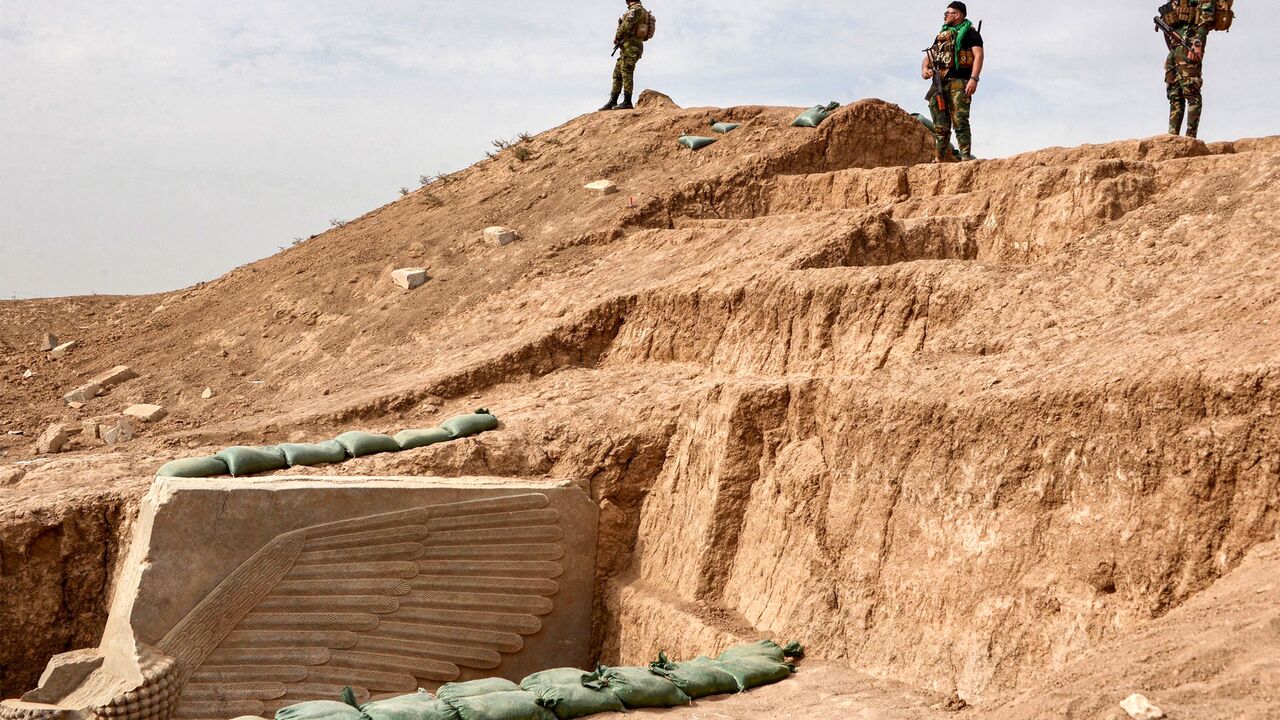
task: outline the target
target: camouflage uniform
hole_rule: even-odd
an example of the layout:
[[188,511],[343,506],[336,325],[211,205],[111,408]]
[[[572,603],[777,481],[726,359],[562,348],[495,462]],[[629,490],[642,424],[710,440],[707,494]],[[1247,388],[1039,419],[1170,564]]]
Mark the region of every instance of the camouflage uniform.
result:
[[635,69],[644,52],[644,41],[637,36],[637,31],[647,20],[647,12],[639,1],[630,4],[622,17],[618,20],[618,27],[615,37],[615,45],[619,47],[620,55],[614,68],[612,92],[615,96],[621,92],[630,97],[633,92]]
[[974,60],[973,49],[984,45],[978,29],[970,27],[966,34],[966,48],[957,47],[956,34],[949,25],[939,33],[933,46],[929,51],[931,61],[950,69],[947,73],[961,75],[961,77],[949,77],[942,82],[945,94],[946,111],[939,109],[936,97],[931,100],[930,107],[934,128],[936,150],[938,159],[946,158],[951,152],[951,134],[953,126],[961,160],[972,159],[972,136],[970,116],[973,98],[965,91],[969,81]]
[[[1169,121],[1169,133],[1176,135],[1181,132],[1184,115],[1186,119],[1186,133],[1188,137],[1197,137],[1202,110],[1203,58],[1199,61],[1191,61],[1187,50],[1181,43],[1165,38],[1170,48],[1165,64],[1165,79],[1170,106]],[[1174,0],[1171,14],[1182,13],[1181,17],[1174,18],[1170,24],[1178,33],[1181,38],[1203,50],[1208,34],[1213,27],[1216,13],[1216,3],[1212,0]]]

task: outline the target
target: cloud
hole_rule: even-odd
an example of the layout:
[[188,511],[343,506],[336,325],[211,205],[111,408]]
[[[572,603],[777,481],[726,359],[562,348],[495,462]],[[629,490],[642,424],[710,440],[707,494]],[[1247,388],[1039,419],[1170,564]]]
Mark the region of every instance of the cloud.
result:
[[[598,105],[609,89],[611,36],[622,1],[365,2],[273,0],[179,3],[139,0],[133,3],[4,3],[0,12],[0,295],[34,296],[94,292],[151,292],[205,280],[323,228],[331,216],[353,217],[387,201],[421,174],[460,168],[479,158],[492,138],[545,129]],[[875,96],[924,112],[919,53],[939,26],[944,3],[870,4],[831,0],[739,0],[731,3],[646,1],[659,18],[659,34],[640,66],[637,80],[688,105],[769,104],[800,105]],[[1166,113],[1160,69],[1164,53],[1147,5],[1090,0],[1067,4],[974,0],[969,7],[984,23],[989,62],[974,113],[977,150],[983,156],[1160,133]],[[1242,19],[1231,34],[1214,36],[1207,65],[1205,134],[1211,139],[1275,132],[1266,104],[1261,25]]]

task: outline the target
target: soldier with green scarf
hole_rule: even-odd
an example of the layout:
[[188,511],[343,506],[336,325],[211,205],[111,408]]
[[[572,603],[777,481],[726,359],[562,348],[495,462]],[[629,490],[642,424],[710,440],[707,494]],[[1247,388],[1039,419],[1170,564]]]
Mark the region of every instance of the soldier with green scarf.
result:
[[944,15],[944,25],[926,54],[922,67],[922,77],[929,81],[940,75],[940,92],[931,92],[929,97],[936,144],[935,162],[950,161],[951,130],[954,125],[961,161],[972,160],[972,138],[970,120],[972,97],[976,93],[985,59],[983,41],[979,32],[967,18],[966,3],[956,1],[949,4]]

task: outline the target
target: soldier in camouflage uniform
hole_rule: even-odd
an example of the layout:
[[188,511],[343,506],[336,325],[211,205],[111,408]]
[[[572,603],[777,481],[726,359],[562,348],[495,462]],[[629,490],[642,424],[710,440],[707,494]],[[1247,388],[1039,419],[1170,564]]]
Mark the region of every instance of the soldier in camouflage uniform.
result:
[[[619,20],[614,42],[616,48],[620,53],[613,72],[613,82],[611,99],[599,110],[625,110],[634,108],[632,100],[636,65],[643,55],[644,47],[643,32],[647,29],[648,13],[639,0],[627,0],[627,10]],[[622,103],[617,102],[620,94],[624,94],[624,99]]]
[[1169,134],[1180,135],[1184,114],[1186,119],[1186,136],[1193,138],[1197,137],[1203,105],[1202,90],[1204,49],[1208,34],[1215,24],[1216,4],[1213,0],[1174,0],[1160,9],[1165,20],[1192,49],[1187,49],[1174,38],[1166,37],[1169,52],[1165,64],[1165,79],[1170,106],[1169,121]]
[[951,160],[951,131],[954,123],[961,161],[972,160],[972,138],[970,120],[972,96],[976,94],[985,57],[984,43],[978,31],[967,18],[967,8],[964,2],[951,2],[944,15],[945,24],[935,39],[934,45],[927,51],[922,67],[922,78],[932,80],[936,73],[943,73],[941,98],[931,93],[929,97],[936,144],[935,163]]

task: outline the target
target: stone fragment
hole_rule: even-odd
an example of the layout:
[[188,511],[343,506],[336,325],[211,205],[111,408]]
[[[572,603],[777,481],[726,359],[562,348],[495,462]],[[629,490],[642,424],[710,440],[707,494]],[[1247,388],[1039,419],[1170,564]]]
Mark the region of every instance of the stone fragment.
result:
[[126,418],[119,418],[116,422],[114,426],[101,432],[101,439],[108,445],[114,445],[131,440],[134,438],[134,427],[131,421]]
[[62,397],[67,404],[78,402],[83,404],[87,403],[95,397],[101,392],[101,387],[95,383],[91,382],[77,388]]
[[1142,694],[1134,693],[1119,704],[1133,720],[1160,720],[1166,717],[1164,712],[1153,704]]
[[25,379],[29,379],[35,376],[34,372],[30,369],[27,369],[24,373],[22,377]]
[[600,180],[588,184],[583,187],[586,189],[604,195],[614,194],[618,192],[617,186],[614,182],[607,180]]
[[401,268],[393,271],[391,277],[393,282],[398,286],[406,290],[412,290],[424,284],[427,280],[427,274],[425,268]]
[[12,467],[8,468],[0,468],[0,486],[10,486],[17,485],[26,473],[25,468],[17,467]]
[[59,345],[58,338],[52,334],[45,334],[40,349],[46,352],[51,351]]
[[82,420],[81,429],[84,435],[90,439],[99,439],[101,427],[99,419],[91,419],[87,420]]
[[124,415],[138,419],[145,423],[157,422],[162,419],[167,415],[167,411],[161,406],[152,404],[137,404],[131,406],[124,410]]
[[105,389],[110,389],[131,379],[137,378],[138,374],[127,366],[119,365],[107,371],[92,379],[91,382],[96,384]]
[[69,353],[69,351],[78,346],[77,341],[70,341],[53,348],[50,352],[50,356],[55,359],[63,357]]
[[507,245],[519,239],[518,232],[512,229],[498,226],[485,228],[484,233],[485,240],[493,245],[503,246]]
[[213,398],[215,394],[211,387],[206,387],[202,393],[200,398],[207,400]]
[[70,408],[78,410],[83,408],[86,404],[82,402],[74,401],[67,404]]
[[62,424],[55,424],[48,427],[37,440],[37,452],[41,454],[48,454],[59,453],[70,439],[70,435]]

